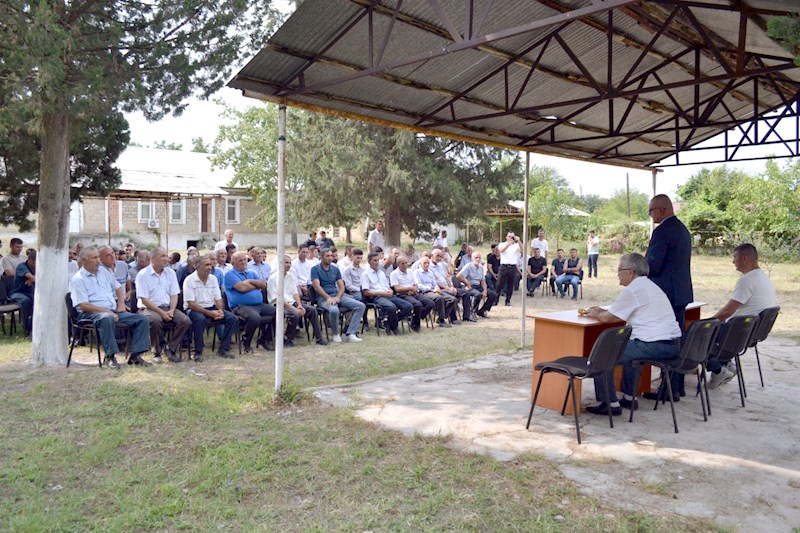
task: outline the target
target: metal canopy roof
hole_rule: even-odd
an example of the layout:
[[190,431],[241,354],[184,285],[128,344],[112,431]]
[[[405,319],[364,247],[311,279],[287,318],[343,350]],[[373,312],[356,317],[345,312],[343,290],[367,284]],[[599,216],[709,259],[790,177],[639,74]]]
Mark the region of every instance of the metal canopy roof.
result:
[[[798,155],[797,123],[800,68],[792,63],[792,55],[765,35],[766,22],[771,16],[800,13],[799,3],[762,0],[633,1],[624,0],[305,0],[258,54],[228,84],[250,96],[411,130],[521,150],[634,167],[652,166],[726,130],[738,130],[735,140],[726,140],[725,160],[734,160],[743,145],[769,144],[784,157]],[[775,122],[790,118],[795,126],[791,139],[775,131]],[[752,120],[778,114],[764,123]]]

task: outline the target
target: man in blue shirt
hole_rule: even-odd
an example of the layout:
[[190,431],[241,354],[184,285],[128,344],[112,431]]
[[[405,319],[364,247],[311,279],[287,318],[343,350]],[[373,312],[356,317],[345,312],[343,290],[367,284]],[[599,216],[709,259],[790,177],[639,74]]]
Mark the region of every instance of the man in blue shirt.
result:
[[120,368],[114,356],[119,350],[115,335],[116,323],[124,324],[128,326],[132,335],[131,355],[127,364],[151,366],[141,358],[141,354],[149,350],[149,322],[146,317],[126,311],[123,288],[106,268],[100,268],[100,255],[95,247],[82,248],[80,255],[83,267],[70,279],[70,290],[72,302],[79,312],[78,318],[92,320],[97,328],[106,356],[105,361],[111,369]]
[[263,281],[268,281],[271,275],[271,266],[265,262],[266,257],[266,253],[261,247],[255,247],[249,251],[253,260],[248,262],[248,268],[256,272]]
[[333,332],[333,342],[339,343],[343,341],[339,333],[339,323],[340,307],[353,312],[347,331],[345,333],[350,342],[359,342],[363,341],[356,334],[366,308],[364,304],[345,293],[345,286],[338,267],[332,264],[333,254],[330,250],[326,250],[322,256],[321,263],[311,268],[311,279],[318,306],[329,313],[331,328]]
[[245,319],[243,345],[245,353],[252,352],[251,345],[253,335],[257,327],[261,325],[262,329],[257,345],[268,351],[274,350],[274,346],[270,341],[267,324],[274,323],[276,314],[275,307],[264,302],[264,292],[267,287],[267,282],[261,279],[254,271],[247,268],[247,255],[242,252],[235,252],[232,257],[233,268],[226,273],[224,279],[225,293],[227,297],[229,306],[234,314]]
[[26,261],[19,264],[16,268],[14,282],[9,298],[21,306],[21,320],[27,336],[31,334],[34,291],[35,283],[36,259],[37,251],[31,248],[26,251]]

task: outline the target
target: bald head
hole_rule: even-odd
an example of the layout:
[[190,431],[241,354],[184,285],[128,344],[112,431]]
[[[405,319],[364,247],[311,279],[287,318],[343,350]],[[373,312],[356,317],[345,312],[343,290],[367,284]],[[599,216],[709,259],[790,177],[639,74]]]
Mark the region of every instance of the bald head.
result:
[[660,223],[667,218],[674,215],[673,205],[671,199],[666,194],[661,194],[653,197],[650,202],[649,207],[650,215],[655,223]]

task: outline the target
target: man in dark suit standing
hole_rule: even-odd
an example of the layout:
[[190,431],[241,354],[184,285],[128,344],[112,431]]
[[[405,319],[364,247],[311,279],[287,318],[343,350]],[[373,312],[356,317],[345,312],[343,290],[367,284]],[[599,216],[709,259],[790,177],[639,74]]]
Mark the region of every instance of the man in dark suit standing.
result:
[[[691,236],[686,227],[675,215],[671,200],[667,195],[661,194],[652,198],[649,205],[650,216],[658,226],[653,232],[646,254],[649,270],[649,278],[664,291],[671,304],[681,331],[685,333],[685,306],[693,301],[693,291],[690,268],[691,258]],[[684,394],[684,375],[676,373],[672,375],[672,390]],[[645,394],[645,397],[655,398],[655,394]]]

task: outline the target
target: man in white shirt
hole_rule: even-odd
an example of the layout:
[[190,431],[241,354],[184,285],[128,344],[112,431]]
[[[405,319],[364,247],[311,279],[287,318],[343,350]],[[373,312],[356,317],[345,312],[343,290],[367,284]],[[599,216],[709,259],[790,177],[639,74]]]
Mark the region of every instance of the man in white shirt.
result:
[[297,289],[304,301],[312,301],[314,297],[310,291],[311,280],[310,275],[311,269],[314,265],[308,259],[309,250],[307,245],[304,244],[298,247],[298,256],[292,262],[292,270],[297,281]]
[[[304,319],[312,324],[314,334],[317,344],[323,346],[329,344],[322,337],[316,308],[303,302],[297,289],[297,281],[292,269],[292,259],[287,255],[284,259],[281,270],[284,274],[284,288],[283,303],[285,316],[289,319],[284,338],[284,346],[294,347],[294,341],[299,323]],[[268,300],[271,305],[277,306],[278,292],[278,281],[279,269],[277,269],[271,275],[268,281]]]
[[234,314],[224,309],[224,305],[218,280],[213,274],[215,257],[211,253],[191,261],[197,261],[197,269],[185,278],[183,285],[184,309],[189,315],[194,342],[194,362],[202,362],[202,355],[204,348],[204,332],[207,326],[213,322],[221,323],[223,327],[218,354],[221,358],[233,358],[230,349],[231,340],[239,328],[239,320]]
[[522,252],[518,237],[513,232],[509,232],[506,237],[506,241],[497,245],[497,249],[500,254],[500,268],[498,273],[497,282],[495,289],[498,294],[505,293],[505,306],[511,306],[511,298],[513,294],[514,283],[517,278],[518,270],[518,262]]
[[540,228],[536,238],[532,239],[531,244],[531,248],[539,248],[541,256],[546,259],[549,248],[548,247],[548,242],[545,237],[545,231]]
[[[735,247],[733,254],[733,262],[735,269],[743,274],[737,281],[731,297],[728,302],[712,317],[724,321],[736,316],[757,315],[765,309],[776,306],[776,291],[767,274],[760,267],[758,261],[758,253],[756,247],[748,242]],[[722,366],[718,359],[710,358],[707,364],[707,369],[711,372],[708,387],[714,389],[731,380],[736,374],[735,362],[731,360],[727,366]],[[723,324],[717,339],[722,338],[727,324]]]
[[374,252],[376,248],[385,248],[384,230],[384,223],[381,219],[375,222],[375,228],[369,233],[368,240],[368,253]]
[[447,230],[441,230],[440,234],[434,240],[432,244],[433,248],[438,246],[443,249],[448,247]]
[[345,248],[344,257],[340,258],[336,263],[343,275],[345,270],[350,267],[353,263],[353,255],[354,245],[346,245]]
[[401,255],[397,260],[397,268],[392,271],[389,278],[391,286],[397,296],[413,306],[411,329],[419,334],[421,326],[421,321],[425,319],[434,307],[434,303],[431,299],[423,298],[415,282],[412,271],[408,269],[408,259]]
[[379,307],[379,324],[385,322],[386,332],[399,336],[398,322],[413,314],[413,306],[405,300],[394,295],[386,276],[379,268],[379,253],[373,252],[368,254],[368,263],[370,268],[363,272],[361,282],[362,292],[366,302],[373,303]]
[[[444,261],[442,249],[434,249],[431,254],[430,270],[434,275],[438,286],[444,294],[448,294],[457,299],[461,298],[463,310],[468,311],[470,298],[468,291],[454,286],[451,277],[448,264]],[[454,305],[451,309],[450,316],[450,324],[456,325],[460,323],[457,317],[457,306]]]
[[594,272],[594,277],[597,278],[597,262],[599,255],[600,240],[593,229],[591,230],[587,238],[587,247],[588,277],[591,278]]
[[430,300],[436,306],[438,313],[438,323],[440,327],[452,327],[446,322],[446,317],[455,313],[456,297],[441,290],[437,282],[435,275],[430,269],[430,258],[423,255],[419,261],[419,268],[413,273],[415,282],[422,297]]
[[165,346],[169,361],[174,363],[181,362],[181,343],[184,336],[191,326],[191,321],[182,311],[177,309],[178,297],[180,292],[175,271],[166,267],[168,260],[166,249],[158,247],[151,252],[150,265],[138,273],[135,282],[139,312],[149,319],[150,327],[150,338],[151,346],[155,354],[153,360],[156,364],[161,362],[161,337],[165,322],[174,324],[169,341]]
[[[619,283],[624,287],[614,302],[605,310],[600,307],[592,307],[587,310],[587,315],[604,323],[623,321],[633,328],[631,337],[618,363],[623,366],[622,385],[623,398],[618,401],[615,389],[613,371],[608,372],[606,376],[595,378],[595,392],[597,400],[603,403],[586,408],[589,413],[608,415],[609,408],[614,416],[621,415],[623,407],[636,409],[638,405],[633,399],[633,388],[638,368],[633,366],[630,362],[641,358],[672,359],[677,357],[680,351],[681,330],[674,316],[671,303],[664,292],[647,277],[649,270],[648,263],[644,256],[635,253],[623,255],[620,259],[618,271]],[[605,402],[604,393],[604,381],[609,389],[610,404]]]
[[226,229],[224,233],[224,240],[218,241],[215,245],[214,251],[222,250],[226,250],[227,245],[232,244],[235,248],[234,252],[238,250],[238,245],[233,240],[234,236],[234,232],[230,229]]

